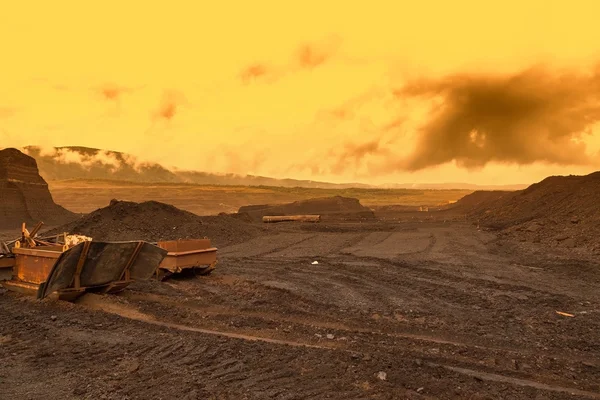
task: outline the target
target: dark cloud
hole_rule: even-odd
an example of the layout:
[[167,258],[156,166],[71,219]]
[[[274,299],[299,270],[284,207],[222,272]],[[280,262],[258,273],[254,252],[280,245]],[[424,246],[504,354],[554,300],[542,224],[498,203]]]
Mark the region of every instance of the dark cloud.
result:
[[[591,165],[598,157],[589,155],[584,140],[595,124],[600,123],[600,67],[587,72],[567,71],[554,71],[540,67],[534,67],[511,74],[458,74],[435,79],[410,80],[399,89],[385,91],[373,90],[351,99],[337,107],[317,113],[317,122],[354,121],[358,124],[362,106],[373,101],[386,108],[393,104],[395,109],[388,122],[377,126],[361,127],[362,137],[326,151],[325,156],[296,166],[303,170],[312,169],[317,173],[344,174],[362,167],[374,174],[384,174],[399,171],[416,171],[452,162],[463,168],[470,169],[480,168],[489,163],[527,165],[539,162],[558,165]],[[409,116],[415,106],[431,107],[415,130],[410,131]],[[404,137],[412,134],[415,139],[410,148]],[[320,165],[315,170],[313,163]]]
[[389,168],[414,171],[453,161],[462,167],[471,168],[480,167],[492,162],[527,164],[542,162],[566,165],[585,164],[590,162],[584,144],[578,140],[592,125],[600,120],[600,69],[589,73],[562,72],[555,73],[536,67],[512,75],[496,76],[472,75],[456,75],[437,80],[422,80],[411,82],[395,92],[396,96],[406,98],[421,98],[435,101],[435,105],[428,119],[419,129],[416,147],[408,158],[390,163]]

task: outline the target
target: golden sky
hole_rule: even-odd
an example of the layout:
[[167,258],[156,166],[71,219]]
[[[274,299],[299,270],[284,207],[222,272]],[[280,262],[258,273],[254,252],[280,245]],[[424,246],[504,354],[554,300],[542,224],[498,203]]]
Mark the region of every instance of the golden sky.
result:
[[359,181],[372,183],[401,182],[531,183],[551,174],[583,174],[600,168],[600,97],[594,89],[600,89],[600,33],[597,23],[600,7],[598,1],[506,1],[494,3],[478,1],[394,1],[344,2],[220,1],[106,1],[100,2],[24,1],[3,3],[0,18],[1,53],[0,98],[0,147],[31,145],[54,146],[79,145],[128,152],[140,158],[180,168],[342,182]]

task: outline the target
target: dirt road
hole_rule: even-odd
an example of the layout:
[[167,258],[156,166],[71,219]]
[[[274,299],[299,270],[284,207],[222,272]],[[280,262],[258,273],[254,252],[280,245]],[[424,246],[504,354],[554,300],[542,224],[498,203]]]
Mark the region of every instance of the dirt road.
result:
[[274,225],[252,240],[219,249],[220,262],[212,276],[171,279],[167,282],[139,282],[117,296],[87,295],[76,304],[51,301],[38,302],[6,291],[0,297],[0,399],[169,399],[324,399],[600,399],[600,268],[594,261],[566,252],[506,241],[459,222],[375,222],[359,224]]

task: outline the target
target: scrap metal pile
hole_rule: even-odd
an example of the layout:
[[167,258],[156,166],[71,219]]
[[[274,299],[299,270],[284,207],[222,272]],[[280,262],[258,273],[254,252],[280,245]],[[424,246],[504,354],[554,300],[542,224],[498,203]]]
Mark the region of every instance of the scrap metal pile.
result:
[[39,237],[38,233],[43,225],[40,221],[30,233],[23,223],[21,237],[7,243],[0,242],[0,280],[7,289],[36,295],[39,300],[56,293],[59,299],[74,300],[85,292],[114,293],[121,291],[135,280],[147,280],[155,277],[161,280],[173,274],[189,270],[203,274],[208,274],[215,268],[217,248],[212,247],[209,239],[176,240],[152,243],[144,241],[132,241],[114,242],[94,241],[91,237],[63,234],[50,237]]

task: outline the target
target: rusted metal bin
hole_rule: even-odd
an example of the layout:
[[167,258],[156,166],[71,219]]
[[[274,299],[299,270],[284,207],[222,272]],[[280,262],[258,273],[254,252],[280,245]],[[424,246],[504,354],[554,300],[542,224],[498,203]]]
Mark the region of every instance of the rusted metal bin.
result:
[[29,294],[36,294],[40,284],[46,281],[50,272],[63,252],[62,246],[49,246],[40,248],[14,248],[12,251],[15,256],[13,260],[12,275],[11,279],[3,284],[9,289]]
[[210,239],[191,239],[185,240],[163,241],[157,243],[157,246],[167,251],[168,253],[159,266],[159,271],[157,273],[160,279],[163,279],[174,273],[180,273],[186,270],[192,270],[197,273],[205,275],[209,273],[215,268],[217,261],[217,247],[212,247]]
[[33,248],[13,248],[14,259],[2,263],[12,263],[11,278],[2,283],[7,289],[35,295],[40,299],[57,292],[59,299],[73,300],[87,291],[106,293],[119,292],[135,280],[146,280],[151,278],[166,255],[167,251],[149,243],[141,241],[127,242],[100,242],[86,241],[70,248],[59,246],[41,246]]
[[45,282],[40,284],[37,294],[38,299],[42,299],[52,293],[57,292],[67,298],[75,298],[87,291],[106,293],[117,293],[134,281],[150,279],[167,253],[164,249],[143,241],[121,242],[103,242],[85,241],[62,253],[50,272]]

